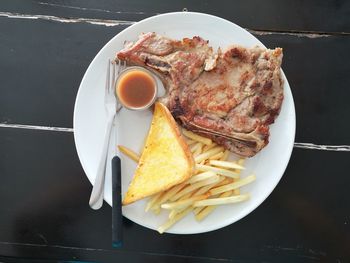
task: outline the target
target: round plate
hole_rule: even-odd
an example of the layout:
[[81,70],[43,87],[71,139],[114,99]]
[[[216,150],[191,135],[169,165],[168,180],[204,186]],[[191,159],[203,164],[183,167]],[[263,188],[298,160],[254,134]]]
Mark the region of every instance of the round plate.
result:
[[[185,37],[199,36],[207,40],[213,48],[226,47],[234,43],[247,47],[251,47],[257,45],[264,46],[259,40],[245,30],[231,22],[215,16],[205,14],[188,12],[178,12],[159,15],[141,21],[125,29],[108,42],[99,52],[89,66],[83,78],[77,95],[74,112],[74,135],[77,152],[84,170],[90,182],[94,182],[98,164],[100,158],[106,126],[106,116],[104,108],[104,91],[107,61],[115,57],[116,52],[122,49],[125,40],[133,41],[137,39],[140,33],[152,31],[171,38],[178,39]],[[256,174],[257,180],[251,184],[242,188],[241,192],[251,192],[251,199],[242,203],[222,206],[218,207],[214,212],[201,222],[196,221],[192,213],[179,222],[167,231],[168,233],[187,234],[206,232],[221,228],[235,222],[250,213],[263,202],[276,186],[283,174],[290,158],[293,147],[295,132],[295,112],[292,94],[287,79],[283,73],[284,83],[284,93],[285,97],[280,114],[270,129],[270,143],[260,153],[246,161],[246,169],[242,176],[252,173]],[[122,109],[118,116],[110,151],[116,153],[115,146],[120,144],[139,152],[149,128],[152,116],[150,111],[139,112]],[[141,225],[155,230],[168,219],[165,212],[157,216],[150,212],[144,212],[146,201],[142,200],[123,208],[123,215],[129,219]],[[136,164],[120,153],[122,163],[122,188],[124,194],[131,180]],[[107,167],[104,199],[111,205],[111,168]]]

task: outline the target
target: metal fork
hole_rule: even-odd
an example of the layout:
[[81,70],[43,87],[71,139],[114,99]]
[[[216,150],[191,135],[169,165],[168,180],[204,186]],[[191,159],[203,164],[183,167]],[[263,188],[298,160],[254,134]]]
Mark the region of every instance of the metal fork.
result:
[[103,202],[104,192],[104,186],[106,170],[106,166],[108,157],[108,150],[110,142],[110,137],[112,126],[114,122],[116,116],[122,107],[116,98],[115,91],[115,86],[117,77],[119,76],[121,72],[126,66],[125,62],[122,62],[119,60],[114,61],[108,60],[107,70],[106,77],[105,92],[104,103],[107,116],[107,124],[106,133],[104,139],[102,152],[98,167],[98,169],[89,202],[91,208],[96,210],[102,207]]

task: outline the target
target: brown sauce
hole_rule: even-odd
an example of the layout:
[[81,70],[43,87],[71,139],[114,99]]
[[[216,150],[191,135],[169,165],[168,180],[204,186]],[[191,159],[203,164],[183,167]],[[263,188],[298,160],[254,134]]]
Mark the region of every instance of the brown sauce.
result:
[[156,84],[153,78],[148,73],[138,69],[134,69],[127,72],[122,75],[119,80],[116,88],[118,97],[122,104],[123,104],[127,107],[134,108],[141,108],[146,106],[151,103],[154,98],[156,91]]

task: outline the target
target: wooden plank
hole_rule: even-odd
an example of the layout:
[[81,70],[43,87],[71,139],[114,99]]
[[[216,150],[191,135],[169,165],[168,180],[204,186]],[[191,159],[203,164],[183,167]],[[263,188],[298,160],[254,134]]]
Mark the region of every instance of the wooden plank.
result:
[[[0,172],[2,180],[0,187],[0,235],[0,255],[40,259],[50,259],[103,261],[108,259],[147,258],[149,254],[153,260],[176,262],[181,258],[185,259],[189,257],[191,262],[206,262],[211,259],[220,259],[228,261],[234,259],[238,262],[252,261],[256,260],[281,262],[287,259],[295,262],[302,258],[311,258],[326,262],[338,259],[343,263],[348,255],[348,206],[350,199],[348,192],[350,178],[345,172],[348,168],[349,153],[314,151],[296,149],[284,176],[272,194],[257,210],[238,222],[223,229],[200,235],[160,235],[156,232],[142,227],[124,219],[124,244],[122,249],[112,250],[111,245],[111,209],[106,203],[101,210],[94,211],[89,208],[88,201],[91,187],[80,166],[74,146],[72,133],[0,128]],[[262,180],[267,175],[257,174],[258,180]],[[180,241],[182,246],[173,246]]]
[[18,19],[0,18],[0,69],[1,75],[0,122],[42,125],[47,126],[72,127],[73,111],[76,95],[82,78],[89,64],[100,49],[115,35],[125,28],[125,25],[109,27],[82,23],[63,23],[55,21],[26,19],[27,20]]
[[2,0],[0,3],[0,11],[27,14],[37,14],[52,15],[64,17],[82,17],[104,19],[110,19],[139,21],[144,18],[160,13],[181,11],[185,8],[190,11],[209,13],[215,15],[222,17],[250,29],[285,31],[310,31],[333,32],[350,32],[350,2],[345,0],[335,1],[331,0],[321,1],[314,0],[308,1],[282,1],[268,0],[262,1],[258,0],[244,1],[246,0],[234,1],[227,0],[218,2],[207,0],[203,1],[199,0],[191,1],[165,1],[159,0],[147,1],[137,0],[139,1],[120,0],[116,1],[108,0],[90,0],[78,1],[74,0],[62,1],[49,1],[45,0],[37,1],[15,0]]
[[[0,70],[2,83],[0,101],[0,122],[48,126],[72,127],[73,108],[77,91],[82,77],[89,64],[101,47],[112,37],[127,26],[123,25],[109,27],[84,23],[66,23],[44,20],[0,18],[0,57]],[[350,54],[347,50],[350,43],[350,37],[342,36],[315,37],[283,34],[259,34],[255,35],[269,47],[279,46],[284,48],[283,68],[291,85],[297,110],[297,142],[307,142],[321,144],[350,144],[348,133],[350,126],[349,122],[345,121],[350,110],[350,105],[347,100],[350,96],[348,72],[350,71]]]

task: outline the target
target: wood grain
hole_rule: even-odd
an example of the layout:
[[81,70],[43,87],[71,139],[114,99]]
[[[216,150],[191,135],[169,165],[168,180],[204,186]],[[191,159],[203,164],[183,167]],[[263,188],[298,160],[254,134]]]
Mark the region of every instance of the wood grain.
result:
[[[337,258],[342,261],[350,257],[348,246],[350,239],[348,209],[349,198],[347,193],[350,177],[341,177],[341,171],[347,170],[350,153],[317,151],[309,151],[295,149],[286,172],[278,186],[266,201],[246,218],[220,230],[199,235],[162,235],[124,219],[124,245],[122,250],[111,250],[111,220],[110,207],[106,205],[99,211],[90,210],[87,202],[91,187],[82,170],[75,151],[72,133],[0,128],[0,143],[1,147],[0,170],[2,177],[0,207],[0,255],[41,258],[100,261],[106,258],[125,259],[131,257],[135,263],[140,258],[158,260],[166,259],[175,262],[186,259],[207,262],[220,259],[224,261],[251,262],[257,261],[280,262],[287,258],[294,262],[303,259],[307,260],[311,259],[328,262]],[[263,175],[258,175],[258,180],[263,180]],[[136,253],[134,258],[130,252]]]
[[244,27],[252,29],[282,31],[307,31],[330,32],[350,32],[350,2],[345,0],[334,1],[330,0],[321,1],[313,0],[308,1],[296,0],[298,1],[254,0],[249,1],[243,0],[235,1],[225,0],[218,2],[213,0],[173,1],[151,0],[153,1],[125,0],[89,0],[79,1],[75,0],[57,1],[53,1],[41,0],[37,1],[15,0],[1,0],[0,5],[0,11],[15,12],[25,14],[42,14],[77,18],[78,17],[105,19],[112,19],[133,21],[137,21],[156,14],[168,12],[181,11],[185,8],[189,11],[208,13],[219,16],[234,22]]

